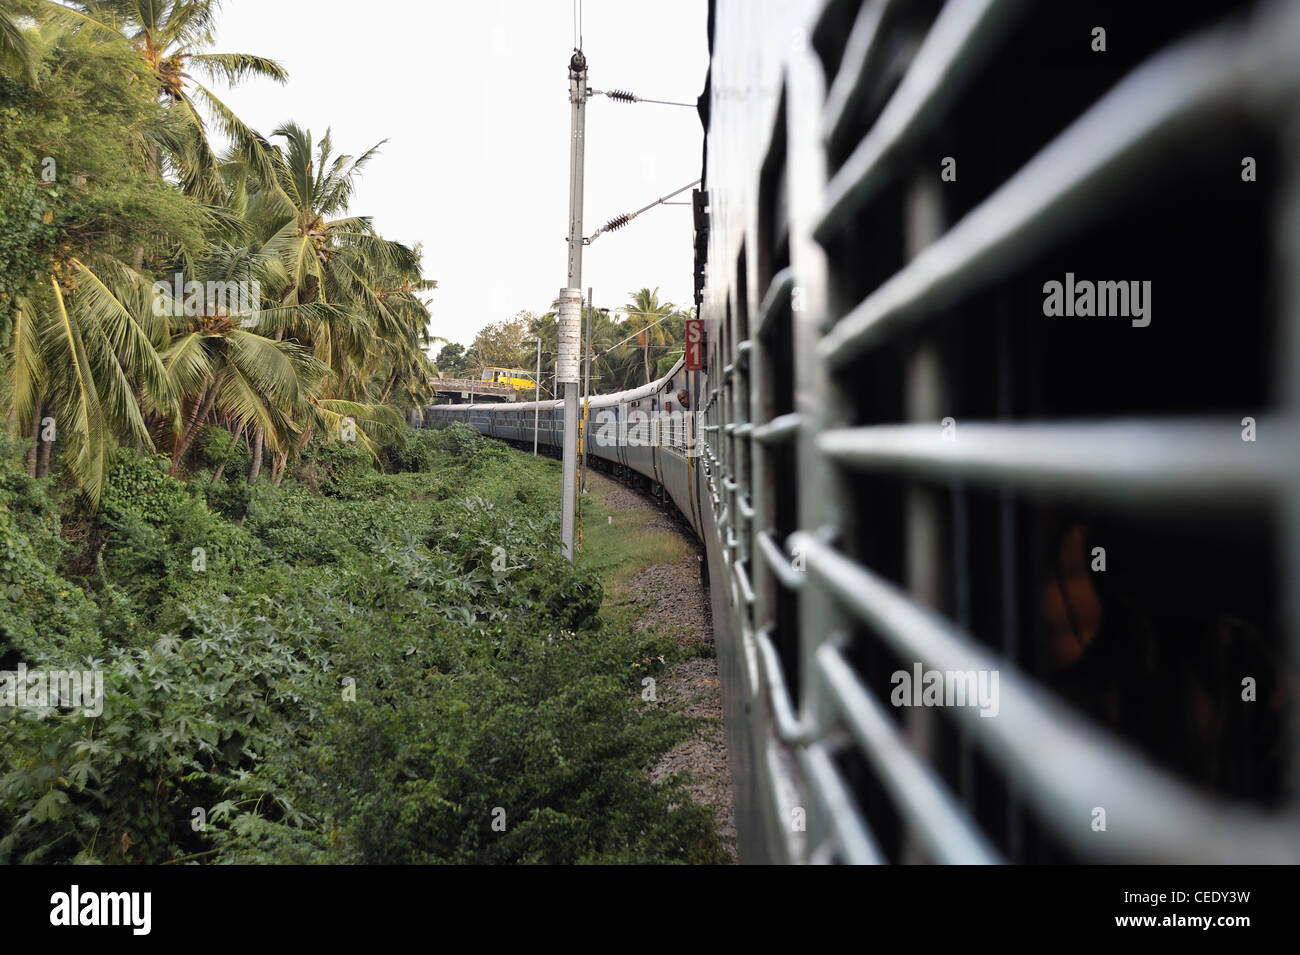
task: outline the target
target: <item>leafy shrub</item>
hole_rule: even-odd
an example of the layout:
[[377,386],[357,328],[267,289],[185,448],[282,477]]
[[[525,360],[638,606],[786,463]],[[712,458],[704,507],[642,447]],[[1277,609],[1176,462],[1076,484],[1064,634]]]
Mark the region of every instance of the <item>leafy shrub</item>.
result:
[[[662,638],[610,628],[601,620],[601,581],[558,557],[554,500],[540,490],[554,463],[511,454],[471,431],[427,438],[435,471],[382,476],[337,449],[315,453],[325,483],[348,489],[372,481],[374,493],[363,499],[313,492],[307,485],[254,488],[245,528],[237,527],[205,508],[201,492],[166,476],[163,460],[126,455],[111,475],[103,497],[99,589],[103,636],[94,633],[95,605],[52,569],[60,545],[27,541],[50,521],[41,487],[14,473],[0,479],[0,529],[32,580],[22,599],[68,591],[62,631],[39,647],[34,624],[20,638],[43,652],[92,654],[105,677],[104,713],[6,711],[0,717],[0,861],[38,862],[710,862],[724,859],[708,810],[693,804],[679,778],[653,783],[646,768],[694,731],[694,722],[640,702],[641,678],[656,674],[674,650]],[[207,573],[189,571],[189,547],[199,540],[211,547]],[[207,824],[195,831],[196,808]]]
[[413,473],[428,472],[434,469],[437,458],[437,445],[434,433],[428,431],[420,430],[408,432],[404,439],[385,448],[384,453],[385,469],[391,473]]
[[210,509],[228,519],[237,521],[245,518],[252,496],[252,491],[242,474],[237,473],[236,477],[230,478],[228,469],[223,479],[214,484],[207,480],[202,481],[200,485],[205,501]]
[[130,514],[147,523],[158,525],[165,523],[174,512],[193,498],[186,484],[167,475],[169,462],[165,455],[146,456],[123,454],[115,464],[103,493],[101,505],[105,511],[117,516]]
[[444,428],[434,432],[433,445],[439,450],[444,451],[460,459],[464,459],[482,450],[487,443],[486,439],[476,430],[465,423],[457,421]]
[[40,483],[22,471],[17,445],[0,442],[0,670],[20,660],[32,665],[96,652],[100,647],[98,610],[81,588],[59,576],[57,566],[63,551],[60,514]]
[[[191,613],[183,634],[164,634],[149,648],[115,649],[85,667],[104,671],[103,714],[93,718],[78,710],[41,714],[5,708],[0,716],[5,725],[4,755],[39,754],[40,759],[5,760],[9,768],[0,782],[0,818],[7,822],[0,843],[0,862],[159,862],[204,850],[207,840],[191,826],[195,807],[210,813],[216,825],[241,805],[241,797],[254,801],[266,794],[248,792],[242,782],[245,772],[291,741],[313,718],[307,686],[319,681],[309,653],[285,644],[272,626],[227,608],[213,606]],[[261,811],[269,818],[292,817],[292,806],[271,796]]]
[[166,457],[123,454],[109,475],[97,519],[105,530],[99,561],[107,590],[128,598],[134,610],[164,629],[176,625],[180,614],[179,605],[203,595],[221,593],[243,574],[261,566],[269,556],[255,537],[209,510],[201,491],[168,475]]
[[208,425],[202,428],[195,440],[195,458],[204,466],[214,469],[222,463],[227,463],[226,472],[242,471],[246,476],[252,453],[247,449],[242,435],[238,438],[224,427]]
[[294,468],[293,477],[297,483],[313,491],[328,495],[360,499],[373,483],[371,479],[375,474],[372,457],[359,443],[323,438],[316,436],[310,443]]

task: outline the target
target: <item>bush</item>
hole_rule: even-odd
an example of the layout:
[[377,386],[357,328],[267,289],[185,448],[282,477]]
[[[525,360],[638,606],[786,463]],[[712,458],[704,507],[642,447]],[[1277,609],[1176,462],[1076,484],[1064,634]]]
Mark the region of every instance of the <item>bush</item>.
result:
[[226,472],[242,472],[246,477],[251,461],[251,453],[246,446],[242,435],[238,438],[224,427],[208,425],[201,429],[194,443],[196,448],[195,456],[202,466],[213,470],[223,463],[227,463]]
[[315,492],[330,495],[359,499],[371,485],[371,479],[375,474],[373,460],[367,450],[357,443],[323,438],[316,436],[310,443],[294,467],[292,474],[297,483]]
[[243,781],[246,772],[290,744],[312,719],[311,685],[323,682],[301,647],[288,647],[272,626],[226,607],[210,606],[190,614],[182,633],[162,635],[150,648],[116,649],[95,664],[104,674],[104,709],[97,719],[77,710],[39,716],[5,707],[0,717],[6,728],[3,755],[40,754],[40,760],[6,758],[2,784],[0,862],[160,862],[205,850],[209,840],[192,826],[198,807],[218,826],[248,801],[265,802],[261,811],[267,819],[293,818],[291,805],[275,793],[251,792]]
[[409,430],[402,440],[384,449],[385,469],[391,473],[417,473],[433,471],[436,462],[438,446],[434,433],[422,430]]
[[444,428],[434,432],[433,444],[437,449],[463,460],[478,452],[482,451],[488,442],[479,432],[465,423],[457,421]]
[[229,477],[229,467],[222,480],[213,485],[209,480],[203,480],[200,486],[207,504],[210,509],[230,520],[238,521],[245,518],[252,496],[252,489],[247,483],[242,474],[238,474],[233,478]]
[[201,595],[222,594],[243,576],[264,564],[270,555],[255,537],[209,510],[201,490],[167,475],[167,457],[123,454],[112,470],[104,490],[97,520],[104,534],[99,560],[106,599],[124,597],[129,615],[139,615],[163,629],[176,625],[181,615],[180,605]]
[[32,666],[74,659],[101,650],[98,609],[81,588],[63,578],[56,569],[64,550],[60,515],[41,483],[29,477],[22,468],[19,446],[0,441],[0,670],[22,661]]
[[[11,471],[0,473],[0,530],[9,549],[0,569],[17,568],[24,583],[19,607],[33,607],[17,640],[32,662],[94,652],[105,678],[104,713],[6,711],[0,717],[0,862],[578,862],[712,862],[725,860],[708,811],[692,803],[680,779],[654,783],[645,769],[694,731],[694,722],[640,702],[641,678],[658,673],[673,649],[664,639],[609,628],[600,618],[601,581],[560,558],[554,500],[542,488],[554,464],[508,453],[465,428],[425,437],[435,471],[380,476],[344,447],[312,449],[324,494],[304,485],[254,488],[244,528],[206,509],[201,492],[167,476],[164,459],[125,455],[109,477],[93,540],[102,546],[96,605],[52,568],[61,545],[31,538],[50,526],[52,511],[39,484]],[[372,482],[374,492],[361,500],[327,492]],[[208,571],[191,570],[191,546],[208,547]]]

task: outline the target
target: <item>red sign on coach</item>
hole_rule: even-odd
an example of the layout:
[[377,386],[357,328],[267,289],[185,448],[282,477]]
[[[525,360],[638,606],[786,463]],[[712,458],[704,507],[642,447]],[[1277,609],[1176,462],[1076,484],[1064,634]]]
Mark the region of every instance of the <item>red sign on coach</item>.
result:
[[685,371],[701,371],[703,367],[703,328],[702,319],[695,318],[686,320]]

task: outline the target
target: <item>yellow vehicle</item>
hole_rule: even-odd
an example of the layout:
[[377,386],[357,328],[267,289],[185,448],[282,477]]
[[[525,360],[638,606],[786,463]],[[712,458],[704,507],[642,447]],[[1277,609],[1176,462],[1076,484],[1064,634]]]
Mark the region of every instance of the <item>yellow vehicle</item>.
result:
[[531,373],[522,370],[494,367],[483,368],[480,376],[480,380],[500,385],[509,385],[518,391],[531,390],[535,389],[535,382]]

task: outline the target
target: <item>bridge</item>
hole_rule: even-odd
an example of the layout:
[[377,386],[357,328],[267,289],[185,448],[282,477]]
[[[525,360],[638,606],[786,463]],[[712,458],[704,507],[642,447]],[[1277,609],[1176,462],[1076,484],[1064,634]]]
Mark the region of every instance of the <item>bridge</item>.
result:
[[514,387],[508,384],[499,384],[484,380],[468,378],[437,378],[432,383],[437,395],[452,404],[488,401],[511,401],[516,393]]

